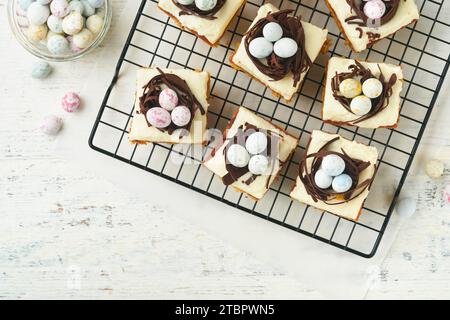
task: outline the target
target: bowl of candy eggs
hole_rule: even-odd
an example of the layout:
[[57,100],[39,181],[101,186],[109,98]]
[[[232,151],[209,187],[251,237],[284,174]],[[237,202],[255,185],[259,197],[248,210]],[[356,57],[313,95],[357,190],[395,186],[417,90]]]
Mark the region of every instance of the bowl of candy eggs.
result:
[[92,51],[102,42],[110,27],[112,12],[110,0],[8,0],[8,15],[10,26],[19,43],[32,54],[42,59],[50,61],[69,61],[77,59]]

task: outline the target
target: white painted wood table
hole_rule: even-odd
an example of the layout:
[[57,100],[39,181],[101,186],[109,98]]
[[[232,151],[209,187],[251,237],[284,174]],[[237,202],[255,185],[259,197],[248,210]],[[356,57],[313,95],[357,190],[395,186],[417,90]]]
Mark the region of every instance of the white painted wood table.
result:
[[[63,115],[58,105],[59,97],[69,90],[77,91],[82,87],[83,79],[98,60],[101,49],[79,61],[56,65],[53,75],[43,82],[31,79],[30,68],[35,59],[25,52],[14,39],[7,24],[5,9],[6,0],[0,0],[0,120],[0,298],[146,298],[150,299],[201,298],[287,298],[298,299],[320,297],[319,293],[262,263],[193,226],[168,215],[162,207],[153,206],[151,197],[147,203],[137,201],[110,184],[91,175],[82,173],[71,163],[53,151],[54,139],[44,136],[36,129],[43,115],[52,113],[61,114],[67,122],[74,121],[76,116]],[[450,114],[445,103],[446,85],[439,104],[434,112],[405,188],[405,193],[419,197],[419,211],[403,225],[398,237],[380,271],[379,284],[369,291],[367,298],[450,298],[450,206],[445,204],[441,197],[442,188],[450,181],[450,138],[449,134]],[[424,160],[434,157],[444,160],[447,166],[445,177],[433,182],[423,171]],[[121,10],[124,0],[114,0],[115,10]]]

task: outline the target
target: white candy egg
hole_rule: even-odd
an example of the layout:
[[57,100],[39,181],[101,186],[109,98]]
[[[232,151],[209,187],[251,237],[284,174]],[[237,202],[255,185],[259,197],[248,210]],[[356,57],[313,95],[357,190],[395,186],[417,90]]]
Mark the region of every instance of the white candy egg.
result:
[[191,111],[185,106],[179,106],[175,108],[174,108],[171,114],[171,117],[172,121],[176,126],[181,127],[188,125],[191,120]]
[[194,3],[194,0],[177,0],[177,2],[183,5],[190,5]]
[[275,42],[281,39],[283,35],[283,30],[281,26],[278,23],[274,22],[269,22],[264,26],[263,31],[263,35],[265,39],[271,42]]
[[27,17],[30,23],[30,24],[38,26],[43,24],[46,23],[47,19],[50,15],[50,11],[49,6],[45,5],[42,5],[36,2],[33,2],[28,8],[27,13]]
[[444,164],[442,161],[434,159],[427,161],[425,168],[425,171],[428,176],[435,179],[441,177],[444,173]]
[[322,169],[326,174],[334,177],[339,175],[343,173],[345,169],[345,162],[340,156],[333,154],[324,157],[322,161]]
[[231,165],[241,168],[245,167],[249,164],[250,156],[246,149],[242,146],[237,144],[232,144],[234,145],[229,146],[227,152],[227,158]]
[[203,11],[208,11],[214,9],[217,4],[217,0],[195,0],[195,4],[197,8]]
[[262,155],[253,155],[249,161],[248,166],[250,172],[255,175],[261,175],[267,172],[267,170],[269,167],[269,162],[268,158]]
[[328,189],[332,184],[333,179],[331,175],[326,174],[324,170],[323,169],[319,169],[316,173],[314,177],[315,184],[321,189]]
[[258,59],[262,59],[267,57],[271,55],[273,51],[273,44],[267,40],[263,37],[259,37],[252,40],[249,45],[249,51],[252,56]]
[[169,126],[171,122],[171,117],[170,113],[166,110],[162,108],[158,107],[154,107],[156,108],[152,108],[147,112],[146,117],[150,125],[156,128],[165,128]]
[[378,97],[382,94],[383,90],[383,85],[380,80],[379,80],[375,78],[370,78],[363,83],[362,87],[362,91],[366,97],[373,99]]
[[298,49],[298,45],[296,41],[291,38],[282,38],[275,43],[274,47],[274,51],[277,56],[281,58],[288,58],[292,57],[297,53]]
[[249,153],[254,155],[259,154],[265,151],[267,147],[267,144],[268,140],[266,135],[262,132],[256,132],[254,133],[253,133],[249,136],[248,137],[246,141],[246,148]]
[[341,94],[345,97],[350,99],[355,97],[361,94],[362,90],[360,81],[358,80],[349,78],[342,81],[339,85],[339,90]]
[[396,205],[396,211],[399,216],[403,218],[408,218],[412,216],[416,211],[417,207],[417,203],[414,199],[407,197],[409,198],[404,198],[398,201]]
[[53,15],[50,15],[47,21],[48,28],[53,32],[59,34],[63,32],[62,23],[63,20],[60,18]]
[[344,193],[350,190],[353,182],[350,176],[346,174],[342,174],[338,176],[337,176],[333,179],[332,186],[333,190],[338,193]]
[[359,116],[361,116],[365,115],[370,112],[370,111],[372,107],[372,100],[367,97],[363,95],[361,95],[352,99],[351,104],[350,102],[350,107],[353,113]]
[[84,19],[82,15],[78,12],[74,11],[71,13],[63,19],[62,23],[62,27],[64,32],[69,35],[74,35],[78,33],[83,29],[84,23]]
[[44,133],[48,135],[55,135],[61,130],[63,123],[62,119],[56,116],[52,115],[48,116],[43,119],[41,124],[40,125],[40,130]]
[[79,48],[84,49],[88,47],[92,42],[94,38],[94,36],[92,32],[85,28],[85,29],[74,35],[73,36],[73,41],[75,45]]

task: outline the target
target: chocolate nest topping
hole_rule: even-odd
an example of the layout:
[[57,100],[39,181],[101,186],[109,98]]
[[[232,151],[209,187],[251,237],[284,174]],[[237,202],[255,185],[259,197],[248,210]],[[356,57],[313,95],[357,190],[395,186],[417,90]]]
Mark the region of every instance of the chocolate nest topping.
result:
[[[361,182],[359,182],[359,177],[361,173],[369,167],[372,163],[352,158],[341,148],[342,153],[326,150],[330,145],[341,138],[337,137],[325,143],[316,153],[305,155],[300,164],[299,177],[307,192],[315,202],[321,201],[329,205],[339,205],[350,201],[354,199],[364,192],[372,184],[376,172],[372,177]],[[342,194],[334,192],[331,188],[327,189],[320,189],[315,183],[315,173],[319,170],[324,157],[332,154],[337,155],[343,159],[346,165],[345,173],[349,175],[353,182],[350,190]],[[311,168],[311,172],[308,171],[308,166],[307,161],[312,158]],[[374,165],[376,171],[376,165]]]
[[[223,150],[226,164],[226,168],[228,172],[222,179],[224,184],[228,186],[239,180],[243,176],[250,172],[248,166],[240,168],[234,166],[228,161],[227,154],[227,147],[235,144],[239,144],[245,147],[245,143],[248,137],[253,133],[262,131],[266,133],[268,144],[267,142],[266,156],[271,160],[271,167],[273,171],[277,160],[277,150],[273,150],[273,144],[278,145],[280,137],[275,133],[271,131],[267,130],[261,130],[255,126],[246,122],[245,125],[239,127],[237,132],[234,136],[229,139],[230,143]],[[252,174],[249,178],[242,182],[248,185],[254,182],[259,175]],[[270,179],[272,172],[267,177],[266,189],[269,187]]]
[[[372,72],[372,71],[362,66],[360,62],[355,61],[355,64],[349,66],[350,72],[338,73],[331,79],[331,88],[334,98],[341,103],[341,104],[345,109],[353,114],[350,105],[352,99],[346,98],[339,93],[339,86],[342,81],[350,78],[361,77],[361,83],[371,78],[377,78]],[[380,75],[378,78],[383,85],[383,90],[380,96],[374,99],[371,99],[372,103],[372,108],[368,113],[350,122],[356,124],[374,116],[386,108],[389,104],[389,100],[392,95],[392,89],[397,81],[397,76],[393,73],[387,82],[379,66],[380,71]]]
[[176,6],[182,10],[179,13],[180,17],[182,15],[193,15],[204,18],[210,20],[214,20],[218,18],[214,15],[225,5],[226,1],[227,0],[218,0],[216,6],[212,9],[208,11],[203,11],[198,8],[194,3],[190,5],[184,5],[180,4],[177,0],[172,0],[175,6]]
[[[294,10],[283,10],[275,13],[270,13],[264,18],[258,21],[246,34],[244,43],[247,54],[258,69],[261,72],[275,81],[281,80],[292,71],[294,78],[294,87],[299,83],[302,73],[307,71],[311,67],[312,62],[307,53],[305,47],[305,36],[300,17],[287,16]],[[283,28],[283,37],[288,37],[294,39],[298,45],[298,51],[293,57],[285,59],[277,56],[274,52],[267,58],[265,63],[251,55],[249,49],[250,42],[254,39],[263,36],[263,27],[270,22],[276,22]]]
[[[185,129],[189,132],[192,122],[192,120],[197,110],[200,110],[201,114],[205,115],[205,110],[201,104],[193,94],[185,80],[176,75],[168,73],[164,73],[161,69],[157,68],[157,69],[160,74],[151,79],[147,85],[143,87],[144,89],[143,95],[139,98],[140,106],[139,113],[146,116],[147,113],[151,108],[160,107],[159,100],[159,96],[163,89],[167,87],[173,90],[177,93],[180,105],[186,106],[191,112],[191,120],[185,127],[178,127],[172,122],[167,128],[159,129],[164,132],[171,134],[176,130],[181,129]],[[181,132],[181,135],[186,135],[186,132]],[[147,122],[150,127],[151,125]]]

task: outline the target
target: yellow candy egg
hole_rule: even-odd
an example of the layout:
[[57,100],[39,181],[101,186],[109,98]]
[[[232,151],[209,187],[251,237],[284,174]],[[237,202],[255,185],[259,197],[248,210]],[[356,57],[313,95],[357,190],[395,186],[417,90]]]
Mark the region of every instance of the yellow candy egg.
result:
[[360,95],[362,91],[361,84],[359,80],[353,79],[345,79],[345,80],[341,82],[339,86],[339,90],[342,95],[347,98],[353,98]]
[[48,33],[48,29],[46,24],[43,24],[38,26],[34,25],[31,25],[29,26],[27,31],[27,35],[30,41],[36,41],[34,42],[40,41],[46,39],[47,33]]

